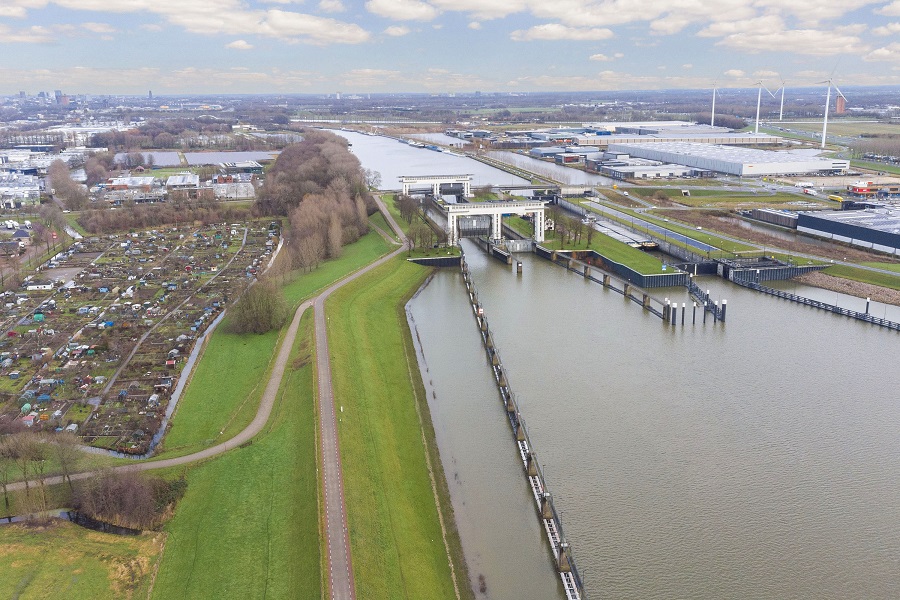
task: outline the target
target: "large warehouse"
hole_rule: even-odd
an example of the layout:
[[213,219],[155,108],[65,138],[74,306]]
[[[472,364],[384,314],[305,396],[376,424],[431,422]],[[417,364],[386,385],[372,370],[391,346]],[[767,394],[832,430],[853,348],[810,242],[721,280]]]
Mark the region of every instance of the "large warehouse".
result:
[[695,168],[742,176],[789,175],[821,173],[838,173],[849,169],[849,161],[810,157],[781,152],[700,143],[684,142],[658,142],[649,143],[610,144],[609,151],[647,159],[690,166]]
[[798,216],[797,227],[798,231],[888,253],[896,253],[900,247],[900,211],[889,208],[860,210],[801,212]]

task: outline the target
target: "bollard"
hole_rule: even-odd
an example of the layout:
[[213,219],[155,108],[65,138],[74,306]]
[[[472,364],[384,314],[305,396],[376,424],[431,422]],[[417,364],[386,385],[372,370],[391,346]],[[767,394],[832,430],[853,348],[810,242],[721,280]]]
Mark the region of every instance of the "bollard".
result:
[[545,491],[541,498],[541,518],[545,520],[553,520],[553,513],[551,501],[551,494]]
[[567,261],[567,268],[570,270],[574,270],[575,261],[571,258],[570,257]]
[[605,287],[609,287],[610,283],[610,277],[608,274],[604,274],[603,277],[603,286]]
[[648,309],[650,304],[650,296],[647,294],[643,294],[642,301],[642,305],[644,309]]
[[867,297],[866,302],[866,306],[865,313],[868,314],[869,314],[870,305],[870,301],[871,299]]
[[682,327],[685,323],[685,317],[686,303],[682,303],[681,323]]
[[671,323],[673,326],[676,324],[677,316],[677,302],[674,302],[672,306],[671,319]]
[[707,311],[705,306],[704,305],[703,312],[703,318],[702,323],[705,324],[707,315]]
[[586,265],[585,264],[583,274],[585,278],[589,278],[590,276],[590,267]]
[[718,310],[718,303],[719,302],[715,301],[713,302],[714,308],[713,314],[714,322],[718,321],[717,320]]
[[557,260],[557,252],[555,251],[554,250],[551,254],[551,261],[556,262]]
[[723,299],[722,301],[721,314],[721,321],[723,321],[724,322],[726,318],[727,300]]
[[695,302],[693,302],[693,309],[692,320],[692,324],[696,324],[696,313],[697,303]]
[[523,264],[521,261],[517,261],[517,274],[519,274],[521,275],[523,271]]
[[624,286],[623,296],[627,299],[631,297],[631,285],[627,283]]

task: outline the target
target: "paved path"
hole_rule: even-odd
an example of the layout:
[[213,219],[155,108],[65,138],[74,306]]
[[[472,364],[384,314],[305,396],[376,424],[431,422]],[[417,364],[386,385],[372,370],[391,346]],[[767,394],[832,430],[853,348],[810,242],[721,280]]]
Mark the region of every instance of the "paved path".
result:
[[[335,600],[352,600],[356,598],[344,496],[342,472],[332,381],[332,376],[327,336],[327,319],[324,308],[325,301],[336,290],[397,256],[403,250],[403,245],[393,252],[328,288],[314,300],[317,367],[322,470],[325,504],[327,556],[330,597]],[[392,228],[404,239],[402,232],[388,212],[382,201],[376,197],[376,201]]]

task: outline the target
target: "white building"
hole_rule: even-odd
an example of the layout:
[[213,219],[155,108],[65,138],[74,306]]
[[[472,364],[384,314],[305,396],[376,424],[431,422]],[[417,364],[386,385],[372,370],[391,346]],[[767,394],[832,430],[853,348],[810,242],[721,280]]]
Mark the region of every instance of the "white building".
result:
[[661,143],[645,143],[611,144],[609,148],[611,152],[627,153],[631,156],[669,163],[684,165],[700,169],[741,176],[787,175],[818,173],[838,173],[849,169],[849,161],[845,160],[810,157],[783,152],[692,142],[665,142]]

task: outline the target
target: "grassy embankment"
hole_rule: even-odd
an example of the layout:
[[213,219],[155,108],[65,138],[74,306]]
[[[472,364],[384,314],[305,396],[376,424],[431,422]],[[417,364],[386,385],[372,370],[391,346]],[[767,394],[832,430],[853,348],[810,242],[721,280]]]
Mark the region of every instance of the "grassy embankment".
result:
[[[277,344],[284,332],[273,331],[262,335],[239,335],[228,332],[227,319],[213,333],[172,420],[172,426],[164,441],[163,451],[157,456],[164,458],[189,454],[228,439],[247,426],[254,417],[272,365]],[[311,272],[294,275],[282,286],[288,305],[295,308],[304,300],[344,276],[371,262],[389,250],[385,240],[376,232],[372,231],[354,244],[345,247],[340,258],[324,263]]]
[[355,583],[358,596],[370,600],[406,598],[420,600],[454,598],[455,592],[429,472],[432,467],[444,525],[448,528],[448,542],[462,598],[471,598],[459,541],[455,531],[452,509],[437,450],[424,390],[415,361],[412,339],[406,325],[404,304],[429,272],[404,260],[394,260],[336,292],[327,304],[335,399],[340,416],[339,429]]
[[166,526],[168,541],[153,593],[153,599],[211,599],[278,598],[319,599],[322,593],[322,553],[320,537],[316,447],[316,415],[311,311],[303,318],[273,413],[266,428],[249,444],[187,470],[188,487],[172,521]]
[[149,532],[136,537],[115,535],[89,531],[68,522],[57,521],[46,527],[11,525],[3,527],[0,555],[0,598],[64,598],[68,600],[114,600],[146,597],[154,571],[157,567],[165,536],[157,532]]
[[[843,265],[835,265],[827,268],[822,272],[833,276],[892,289],[900,290],[900,277],[883,273],[879,273]],[[874,266],[887,269],[897,270],[897,265],[878,263],[864,263],[870,266]]]
[[[580,250],[591,249],[596,251],[610,260],[623,264],[643,274],[655,274],[664,273],[661,261],[653,256],[599,232],[595,233],[589,245],[586,240],[586,236],[577,244],[562,244],[555,231],[545,231],[546,240],[541,245],[550,249]],[[507,224],[522,235],[531,236],[533,232],[533,224],[519,217],[514,217],[507,219]]]

